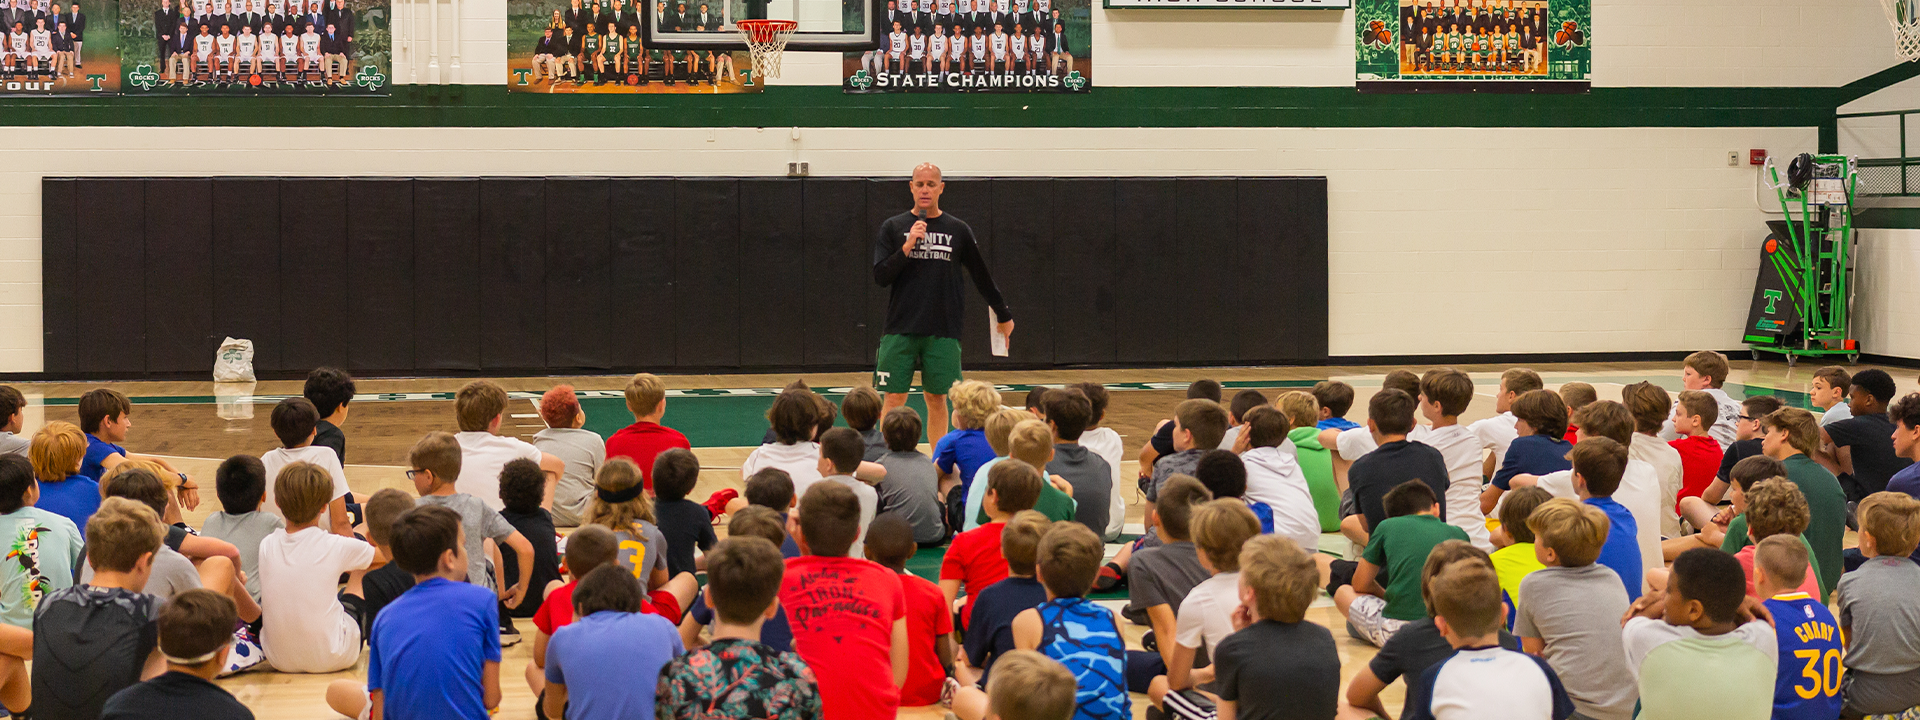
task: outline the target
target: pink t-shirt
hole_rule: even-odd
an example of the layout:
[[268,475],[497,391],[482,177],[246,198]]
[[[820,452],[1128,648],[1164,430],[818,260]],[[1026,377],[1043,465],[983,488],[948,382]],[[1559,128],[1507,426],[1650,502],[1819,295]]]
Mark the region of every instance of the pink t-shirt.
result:
[[[1746,581],[1746,595],[1762,601],[1769,599],[1759,595],[1755,586],[1754,568],[1757,545],[1748,545],[1735,554],[1743,569]],[[1810,563],[1805,576],[1797,591],[1814,598],[1821,598],[1817,575]]]

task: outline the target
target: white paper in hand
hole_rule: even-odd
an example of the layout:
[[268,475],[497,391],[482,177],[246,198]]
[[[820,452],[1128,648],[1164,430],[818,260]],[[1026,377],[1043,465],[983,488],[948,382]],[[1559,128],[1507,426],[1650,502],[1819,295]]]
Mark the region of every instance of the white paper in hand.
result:
[[1010,339],[1007,335],[1000,332],[997,326],[999,322],[993,310],[988,308],[989,320],[990,350],[993,357],[1007,357],[1009,353],[1009,347]]

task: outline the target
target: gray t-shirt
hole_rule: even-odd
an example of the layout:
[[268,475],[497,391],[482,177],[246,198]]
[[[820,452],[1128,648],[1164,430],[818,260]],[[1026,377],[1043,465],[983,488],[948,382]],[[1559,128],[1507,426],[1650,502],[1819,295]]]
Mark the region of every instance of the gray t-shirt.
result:
[[1529,574],[1520,584],[1520,601],[1513,633],[1522,638],[1537,638],[1545,641],[1544,657],[1561,680],[1578,713],[1596,720],[1630,720],[1638,698],[1637,680],[1627,662],[1620,621],[1630,604],[1618,573],[1596,562],[1579,568],[1547,567]]
[[1112,492],[1112,474],[1107,461],[1078,443],[1061,443],[1055,445],[1054,459],[1047,464],[1046,471],[1050,474],[1059,475],[1073,487],[1073,498],[1076,503],[1075,520],[1092,529],[1097,536],[1104,535],[1110,512],[1109,500]]
[[[464,493],[455,493],[451,495],[428,495],[418,499],[417,506],[436,505],[451,509],[460,515],[465,538],[465,549],[468,556],[468,582],[489,589],[497,589],[493,575],[488,570],[488,560],[483,548],[483,540],[494,539],[502,553],[513,552],[502,543],[517,532],[498,512],[486,507],[478,497]],[[515,579],[509,578],[509,584]]]
[[1178,541],[1134,552],[1127,571],[1129,601],[1122,611],[1122,615],[1135,624],[1149,624],[1147,608],[1166,603],[1177,616],[1181,603],[1195,586],[1212,576],[1200,563],[1195,545],[1188,541]]
[[1840,625],[1848,629],[1849,639],[1844,664],[1849,671],[1885,675],[1898,674],[1920,669],[1920,566],[1904,557],[1881,556],[1869,559],[1859,569],[1842,575],[1837,589]]
[[24,457],[28,455],[31,443],[28,438],[9,432],[0,432],[0,454],[16,454]]
[[1146,491],[1147,501],[1157,501],[1159,488],[1174,474],[1192,475],[1196,469],[1200,458],[1205,452],[1200,449],[1191,449],[1158,458],[1154,464],[1151,482]]
[[865,446],[863,461],[870,462],[880,462],[881,458],[890,452],[880,427],[876,423],[875,427],[861,433]]
[[[143,593],[159,597],[162,606],[173,597],[186,591],[202,587],[197,569],[187,557],[163,544],[153,557],[152,570],[147,583],[143,589]],[[83,562],[79,584],[90,584],[94,574],[90,562]]]
[[917,451],[888,452],[877,460],[887,471],[887,477],[875,487],[880,511],[897,514],[912,524],[915,543],[926,544],[938,542],[946,535],[937,490],[940,472],[927,456]]
[[261,541],[275,530],[285,528],[285,523],[281,518],[270,513],[257,511],[237,514],[218,512],[209,515],[202,527],[202,534],[234,544],[241,555],[243,568],[247,578],[246,587],[257,602],[260,596],[260,580],[258,572],[258,552]]
[[644,584],[648,582],[654,569],[667,569],[667,542],[662,531],[653,523],[641,521],[637,523],[639,529],[638,540],[632,530],[615,531],[615,536],[618,541],[616,559],[621,566],[630,570]]
[[555,487],[552,514],[555,525],[565,527],[578,525],[584,517],[595,491],[594,478],[606,457],[605,441],[599,434],[579,428],[548,428],[535,434],[532,444],[541,451],[564,461],[564,470]]
[[855,541],[848,550],[848,557],[857,558],[864,558],[864,541],[867,530],[875,517],[878,505],[878,494],[874,487],[852,476],[851,475],[827,475],[824,480],[837,482],[853,490],[859,502],[861,510],[859,522],[860,531]]

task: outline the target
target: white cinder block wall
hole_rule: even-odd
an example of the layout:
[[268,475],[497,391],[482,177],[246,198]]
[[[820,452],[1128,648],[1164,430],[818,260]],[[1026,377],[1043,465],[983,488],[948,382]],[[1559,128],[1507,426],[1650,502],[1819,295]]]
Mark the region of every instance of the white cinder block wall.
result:
[[1920,271],[1920,229],[1874,229],[1861,231],[1856,269],[1855,333],[1868,353],[1920,359],[1920,309],[1912,292],[1912,280]]
[[[39,139],[0,171],[0,373],[41,370],[39,178],[46,174],[156,176],[224,172],[251,175],[633,175],[778,175],[796,158],[824,176],[902,175],[916,162],[933,159],[958,176],[1043,175],[1326,175],[1330,184],[1330,350],[1335,355],[1669,351],[1737,347],[1765,220],[1750,167],[1727,168],[1726,152],[1761,147],[1783,156],[1815,148],[1814,128],[1451,128],[1439,116],[1426,128],[1208,128],[1180,129],[808,128],[797,143],[782,129],[311,128],[301,130],[304,149],[287,149],[285,129],[227,128],[178,136],[217,138],[217,146],[155,148],[150,128],[19,128],[21,136]],[[1838,86],[1895,64],[1883,18],[1867,0],[1595,0],[1596,86]],[[1353,78],[1350,12],[1104,11],[1094,4],[1095,83],[1105,86],[1349,86]],[[504,0],[460,0],[440,3],[441,72],[448,81],[457,28],[461,83],[504,83]],[[427,82],[425,4],[397,0],[396,82]],[[785,83],[837,85],[839,61],[833,55],[794,55],[785,60]]]

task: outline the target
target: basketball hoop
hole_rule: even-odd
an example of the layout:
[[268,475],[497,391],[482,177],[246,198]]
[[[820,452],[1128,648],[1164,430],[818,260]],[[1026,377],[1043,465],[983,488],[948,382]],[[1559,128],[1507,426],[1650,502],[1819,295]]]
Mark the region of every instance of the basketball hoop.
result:
[[1908,61],[1920,60],[1920,12],[1916,12],[1916,4],[1919,0],[1880,0],[1895,37],[1897,52],[1902,59]]
[[[784,48],[798,27],[798,23],[791,20],[748,19],[736,21],[735,26],[748,47],[755,76],[762,78],[778,78],[780,74],[780,64]],[[1889,2],[1907,0],[1885,0]]]

